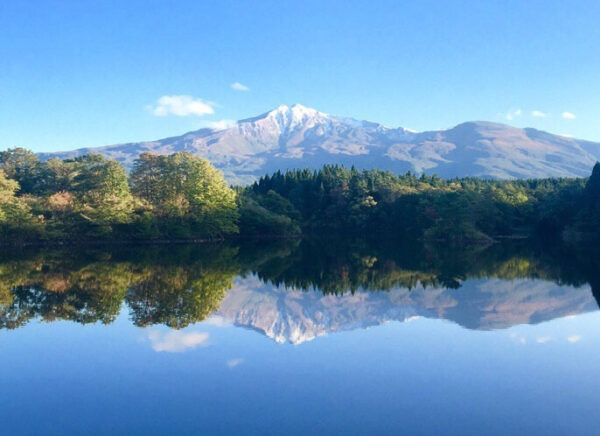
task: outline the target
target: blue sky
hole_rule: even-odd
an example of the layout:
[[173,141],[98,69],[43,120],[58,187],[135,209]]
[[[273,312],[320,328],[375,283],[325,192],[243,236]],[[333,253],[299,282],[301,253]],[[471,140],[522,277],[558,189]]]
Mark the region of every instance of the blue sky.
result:
[[[199,1],[37,1],[0,2],[0,148],[23,145],[38,152],[155,139],[179,134],[224,120],[234,120],[257,115],[282,104],[301,103],[328,113],[378,121],[390,126],[403,126],[419,130],[449,127],[467,120],[492,120],[600,141],[600,1],[421,1],[417,2],[381,1],[263,1],[259,2]],[[232,89],[233,83],[244,85],[249,90]]]

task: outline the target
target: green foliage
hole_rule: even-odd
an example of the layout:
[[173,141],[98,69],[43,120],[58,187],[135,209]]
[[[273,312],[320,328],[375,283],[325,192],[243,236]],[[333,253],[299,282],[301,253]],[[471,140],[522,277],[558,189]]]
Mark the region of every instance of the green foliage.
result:
[[40,231],[41,223],[39,219],[33,216],[30,207],[24,199],[15,195],[19,189],[19,185],[17,181],[8,179],[3,170],[0,170],[0,234],[3,240],[19,240],[35,239]]
[[144,154],[136,162],[131,178],[118,162],[93,154],[63,161],[56,159],[41,163],[34,154],[24,149],[13,149],[0,153],[0,166],[6,170],[0,176],[0,229],[5,240],[57,239],[80,240],[96,239],[221,238],[238,232],[237,222],[239,218],[235,191],[228,187],[220,172],[207,161],[185,153],[163,156]]
[[263,177],[244,192],[244,196],[250,196],[267,209],[288,215],[265,200],[274,192],[291,204],[291,208],[299,213],[300,217],[295,217],[305,233],[352,235],[368,235],[383,237],[441,240],[458,243],[485,242],[493,238],[529,236],[538,233],[551,237],[557,237],[572,224],[594,214],[588,209],[576,218],[577,211],[582,209],[583,182],[579,179],[557,179],[498,181],[470,178],[447,180],[425,175],[418,178],[414,174],[397,175],[381,170],[360,171],[339,166],[326,166],[318,171],[294,170]]
[[578,212],[575,219],[567,229],[565,233],[566,239],[580,241],[597,242],[600,238],[600,163],[596,163],[591,176],[588,180],[578,203]]
[[182,152],[166,156],[159,156],[144,152],[135,162],[130,181],[133,194],[150,203],[162,221],[167,235],[179,238],[194,237],[220,237],[238,232],[237,222],[238,216],[235,191],[228,187],[221,173],[206,160],[187,153]]
[[492,238],[540,236],[576,240],[595,240],[600,238],[600,164],[596,165],[590,179],[554,179],[497,181],[472,178],[445,180],[436,176],[407,174],[397,175],[383,170],[362,170],[330,164],[317,171],[305,169],[274,173],[263,177],[251,186],[233,189],[228,186],[221,173],[206,160],[184,152],[167,155],[142,154],[135,162],[130,177],[118,162],[93,154],[63,161],[56,159],[41,163],[31,151],[15,148],[0,153],[0,231],[4,241],[69,239],[74,240],[107,239],[129,240],[142,239],[222,239],[239,233],[243,236],[350,235],[367,235],[380,238],[441,240],[459,244],[489,242]]
[[39,160],[33,152],[22,148],[15,148],[0,152],[0,167],[8,177],[18,182],[20,189],[20,193],[31,193],[35,192],[38,179],[40,175],[41,165]]
[[598,161],[594,167],[591,175],[586,185],[585,189],[585,193],[586,199],[590,202],[596,202],[600,201],[600,164]]
[[[250,196],[244,196],[240,198],[239,212],[240,210],[240,229],[242,235],[261,236],[286,236],[299,235],[301,232],[299,225],[288,215],[282,213],[281,204],[274,206],[274,210],[263,206]],[[295,216],[294,211],[288,211]]]
[[41,166],[36,183],[36,190],[39,194],[46,195],[50,195],[58,192],[67,191],[73,187],[74,183],[73,179],[77,174],[76,165],[76,161],[65,161],[55,158],[53,158],[41,164]]

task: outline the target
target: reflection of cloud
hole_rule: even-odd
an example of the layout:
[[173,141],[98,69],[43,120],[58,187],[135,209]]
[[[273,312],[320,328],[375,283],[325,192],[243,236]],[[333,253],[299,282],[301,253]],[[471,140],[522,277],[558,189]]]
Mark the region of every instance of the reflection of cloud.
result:
[[200,345],[206,345],[209,337],[208,333],[196,332],[189,332],[175,331],[163,332],[156,330],[148,332],[148,339],[151,341],[153,350],[157,352],[182,352],[196,347]]
[[544,337],[541,337],[537,338],[536,342],[542,344],[546,343],[552,340],[552,338],[548,336]]
[[241,358],[235,358],[227,361],[226,364],[229,368],[234,368],[243,363],[245,359]]
[[515,341],[522,344],[526,344],[527,340],[525,337],[521,336],[520,336],[516,333],[512,333],[508,335],[510,336],[509,337]]
[[227,327],[232,325],[231,323],[222,316],[218,315],[212,315],[207,318],[202,322],[203,324],[215,326],[220,327]]
[[581,340],[582,337],[579,335],[573,335],[569,337],[568,336],[567,341],[571,343],[575,343]]

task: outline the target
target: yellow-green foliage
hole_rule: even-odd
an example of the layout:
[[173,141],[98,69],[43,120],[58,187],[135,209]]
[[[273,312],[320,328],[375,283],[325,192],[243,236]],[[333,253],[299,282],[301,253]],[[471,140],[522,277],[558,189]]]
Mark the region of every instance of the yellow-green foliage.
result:
[[[129,239],[220,237],[237,232],[238,214],[235,191],[228,187],[221,173],[205,160],[186,153],[178,153],[168,156],[142,155],[136,163],[131,179],[118,162],[96,155],[88,155],[65,161],[54,159],[41,163],[34,154],[20,148],[0,153],[0,171],[4,168],[12,174],[12,180],[4,172],[0,172],[0,228],[4,236],[13,239],[86,239],[94,238]],[[19,186],[18,180],[27,182],[27,190]]]

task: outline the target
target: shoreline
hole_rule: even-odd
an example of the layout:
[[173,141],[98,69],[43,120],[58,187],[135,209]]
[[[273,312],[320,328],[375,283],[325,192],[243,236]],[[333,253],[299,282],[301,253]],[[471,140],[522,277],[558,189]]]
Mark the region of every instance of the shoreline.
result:
[[[216,238],[170,239],[100,239],[76,240],[19,241],[0,241],[0,248],[50,247],[120,246],[169,245],[186,245],[217,244],[235,241],[271,241],[313,239],[317,237],[325,241],[329,235],[321,235],[300,234],[296,235],[261,235],[235,236]],[[527,240],[532,238],[532,235],[501,235],[484,239],[467,239],[459,241],[450,239],[423,238],[417,240],[423,243],[448,244],[454,246],[487,246],[509,240]],[[346,239],[365,239],[360,235],[347,235]],[[401,238],[406,241],[410,238]]]
[[0,241],[0,247],[44,247],[89,246],[105,246],[144,245],[168,245],[203,244],[220,243],[232,241],[247,240],[288,240],[303,239],[303,235],[258,235],[254,236],[239,236],[233,237],[211,238],[177,239],[124,239],[70,240],[27,241]]

